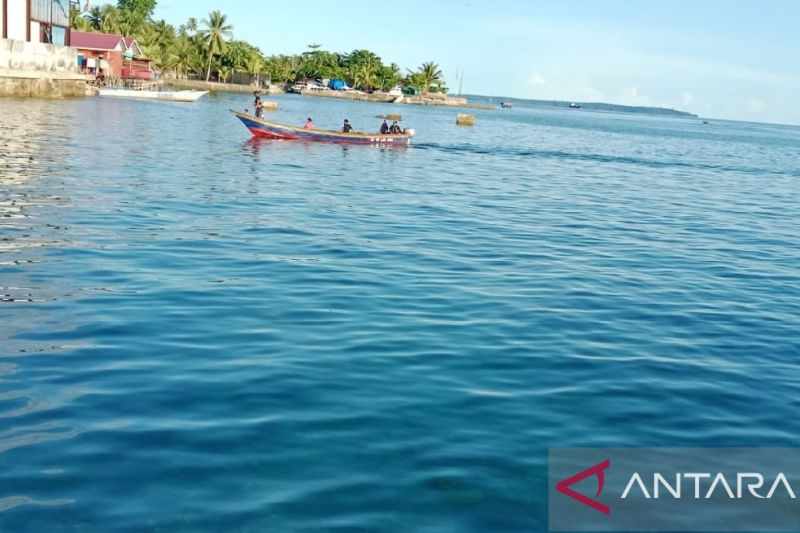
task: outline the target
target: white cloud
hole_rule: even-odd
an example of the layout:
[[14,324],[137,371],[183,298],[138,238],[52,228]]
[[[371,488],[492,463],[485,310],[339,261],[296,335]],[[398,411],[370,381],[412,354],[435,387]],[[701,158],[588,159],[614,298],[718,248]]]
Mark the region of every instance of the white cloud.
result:
[[645,95],[640,92],[638,86],[632,86],[624,91],[622,96],[620,100],[623,104],[627,105],[640,106],[646,106],[650,104],[650,99]]
[[602,102],[608,99],[605,93],[592,87],[577,87],[570,94],[574,94],[574,97],[570,99],[591,102]]
[[760,114],[767,110],[768,106],[761,100],[757,98],[750,98],[747,102],[746,109],[747,113],[754,114]]
[[694,100],[693,96],[691,93],[687,92],[683,92],[681,95],[681,104],[683,108],[687,108],[691,105]]
[[547,82],[541,73],[535,70],[528,79],[528,84],[535,87],[545,85]]

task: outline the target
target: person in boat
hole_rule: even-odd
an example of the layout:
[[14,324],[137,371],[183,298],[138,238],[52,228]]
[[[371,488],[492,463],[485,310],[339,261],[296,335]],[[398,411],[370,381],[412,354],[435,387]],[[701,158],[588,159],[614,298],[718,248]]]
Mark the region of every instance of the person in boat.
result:
[[353,132],[353,128],[350,124],[348,119],[345,119],[343,125],[341,132],[346,133],[351,133]]
[[312,120],[309,116],[309,118],[307,118],[304,128],[309,130],[314,129],[314,125]]
[[383,120],[383,122],[380,127],[380,134],[387,134],[389,131],[389,126],[387,122],[387,120]]
[[262,102],[261,100],[260,91],[254,91],[253,96],[254,94],[254,102],[255,114],[256,118],[261,118],[263,114]]
[[401,134],[402,132],[401,128],[399,126],[397,121],[393,121],[392,125],[389,130],[390,135],[391,134]]

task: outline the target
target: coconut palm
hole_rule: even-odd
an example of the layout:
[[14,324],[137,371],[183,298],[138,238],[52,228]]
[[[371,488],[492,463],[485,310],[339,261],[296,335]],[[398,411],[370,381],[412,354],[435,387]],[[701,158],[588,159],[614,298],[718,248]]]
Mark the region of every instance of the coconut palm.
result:
[[201,40],[206,48],[208,61],[207,66],[206,81],[210,80],[211,67],[214,56],[221,54],[225,50],[226,40],[232,38],[233,25],[227,24],[227,16],[222,14],[219,10],[215,10],[208,14],[208,19],[203,19],[202,24],[206,27],[200,31]]
[[442,84],[443,82],[443,75],[437,64],[433,62],[426,62],[418,69],[419,79],[423,85],[422,89],[423,93],[428,93],[433,85]]
[[100,18],[101,20],[99,30],[105,33],[120,33],[122,28],[121,29],[119,10],[114,6],[109,4],[105,4],[100,7]]
[[195,45],[187,35],[180,35],[175,41],[170,50],[169,56],[165,66],[175,72],[178,77],[186,77],[193,64],[195,63],[197,54]]
[[198,22],[196,18],[192,17],[187,20],[187,21],[185,25],[186,29],[190,34],[194,34],[198,29]]
[[98,6],[94,6],[88,14],[88,19],[90,23],[92,28],[97,31],[101,31],[103,20],[103,14],[102,9]]
[[70,6],[70,26],[74,29],[80,31],[91,31],[92,27],[90,20],[83,16],[79,8],[72,4]]
[[260,85],[260,74],[263,67],[263,60],[260,54],[253,53],[246,59],[245,64],[245,68],[248,73],[256,76],[256,83]]

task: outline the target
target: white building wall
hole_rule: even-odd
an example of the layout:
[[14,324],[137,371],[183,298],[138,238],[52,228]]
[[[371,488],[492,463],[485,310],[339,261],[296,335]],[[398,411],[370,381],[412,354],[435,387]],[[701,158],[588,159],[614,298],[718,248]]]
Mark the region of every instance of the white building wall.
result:
[[7,7],[7,13],[8,19],[7,23],[8,35],[8,39],[25,41],[27,38],[27,4],[26,0],[8,0]]
[[41,30],[40,23],[36,21],[31,21],[30,43],[37,43],[41,42]]
[[0,78],[10,75],[8,71],[22,72],[26,72],[32,75],[42,73],[57,75],[74,74],[78,73],[77,57],[78,53],[76,49],[67,47],[38,43],[0,39]]

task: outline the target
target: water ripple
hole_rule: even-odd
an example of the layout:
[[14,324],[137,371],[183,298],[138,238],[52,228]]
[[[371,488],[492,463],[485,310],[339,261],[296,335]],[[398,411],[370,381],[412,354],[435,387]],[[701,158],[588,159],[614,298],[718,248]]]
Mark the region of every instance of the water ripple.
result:
[[[404,107],[404,121],[420,133],[414,149],[385,150],[253,140],[225,110],[243,106],[236,96],[213,95],[191,106],[90,99],[59,102],[0,101],[0,409],[0,531],[545,531],[548,446],[793,446],[798,432],[800,296],[800,190],[797,128],[730,123],[701,126],[692,121],[519,107],[509,112],[475,110],[478,127],[455,128],[452,109]],[[276,120],[300,124],[310,113],[318,124],[336,126],[344,115],[365,131],[386,106],[284,96]]]

